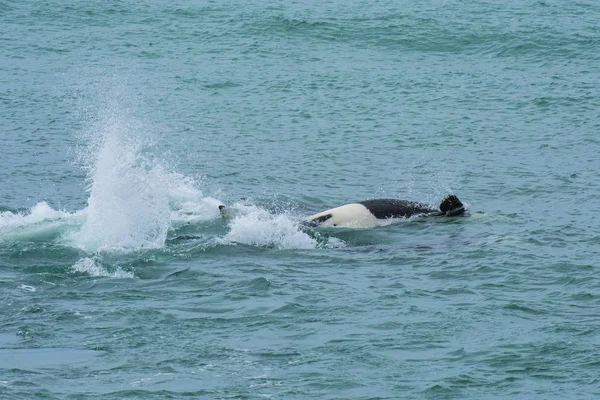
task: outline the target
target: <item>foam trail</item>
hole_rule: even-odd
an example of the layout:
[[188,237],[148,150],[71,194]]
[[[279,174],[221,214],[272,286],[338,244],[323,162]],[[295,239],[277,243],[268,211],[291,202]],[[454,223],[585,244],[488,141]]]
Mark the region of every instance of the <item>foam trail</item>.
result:
[[239,243],[257,246],[274,247],[282,249],[313,249],[317,247],[317,242],[304,232],[300,230],[298,222],[286,214],[272,214],[265,210],[255,206],[235,205],[235,216],[230,223],[230,231],[224,238],[225,243]]

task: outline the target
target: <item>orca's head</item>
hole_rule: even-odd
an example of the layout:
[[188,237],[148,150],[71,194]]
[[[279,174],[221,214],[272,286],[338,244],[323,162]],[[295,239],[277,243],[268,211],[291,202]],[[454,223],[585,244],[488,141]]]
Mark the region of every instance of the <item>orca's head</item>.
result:
[[461,201],[459,200],[457,196],[453,195],[447,195],[442,201],[440,205],[440,210],[447,216],[454,216],[458,215],[463,214],[465,210],[463,205]]

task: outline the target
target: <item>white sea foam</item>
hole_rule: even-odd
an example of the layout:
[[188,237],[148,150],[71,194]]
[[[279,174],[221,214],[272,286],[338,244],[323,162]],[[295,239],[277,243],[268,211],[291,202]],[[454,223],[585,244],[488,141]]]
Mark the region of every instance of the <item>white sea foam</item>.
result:
[[84,273],[93,276],[104,276],[118,278],[134,278],[134,274],[130,272],[124,271],[120,268],[116,268],[113,272],[109,271],[103,266],[99,260],[92,258],[87,258],[87,257],[79,260],[71,267],[74,272]]
[[233,243],[239,243],[258,246],[274,247],[282,249],[311,249],[317,247],[317,242],[307,234],[300,229],[298,221],[288,214],[273,214],[264,209],[256,206],[240,205],[234,206],[234,216],[230,223],[230,230],[223,240],[226,242]]
[[34,206],[27,212],[12,212],[8,211],[0,212],[0,239],[17,240],[38,240],[50,237],[59,236],[66,226],[76,224],[79,218],[78,213],[71,213],[54,209],[45,202],[40,202]]
[[18,288],[19,289],[30,292],[36,292],[36,288],[32,286],[28,285],[21,284]]
[[170,219],[172,224],[198,222],[220,218],[219,206],[222,202],[214,198],[203,195],[202,191],[198,189],[198,183],[193,179],[177,173],[171,173],[167,186],[170,207],[171,209]]
[[55,210],[45,202],[40,202],[30,209],[28,213],[25,214],[21,213],[15,213],[8,211],[0,212],[0,233],[5,232],[17,227],[35,224],[42,222],[71,216],[70,213]]

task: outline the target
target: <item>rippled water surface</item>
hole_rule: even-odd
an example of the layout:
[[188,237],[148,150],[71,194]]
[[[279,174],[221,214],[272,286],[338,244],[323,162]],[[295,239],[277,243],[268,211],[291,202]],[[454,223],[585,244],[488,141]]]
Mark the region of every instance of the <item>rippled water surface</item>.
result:
[[[0,397],[4,399],[162,399],[166,398],[305,399],[588,399],[600,396],[600,183],[600,6],[594,1],[261,2],[253,1],[38,2],[0,0]],[[436,207],[447,193],[456,193],[469,208],[466,217],[413,218],[376,229],[313,228],[301,224],[304,217],[341,204],[381,197],[414,200]],[[218,205],[226,204],[232,218],[221,219]]]

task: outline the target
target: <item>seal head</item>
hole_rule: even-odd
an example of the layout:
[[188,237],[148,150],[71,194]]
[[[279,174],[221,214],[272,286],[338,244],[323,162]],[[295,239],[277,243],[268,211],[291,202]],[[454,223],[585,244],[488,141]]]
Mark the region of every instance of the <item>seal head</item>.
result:
[[465,211],[464,206],[457,196],[453,195],[449,195],[444,198],[440,204],[440,210],[444,215],[449,216],[455,216],[463,214]]

